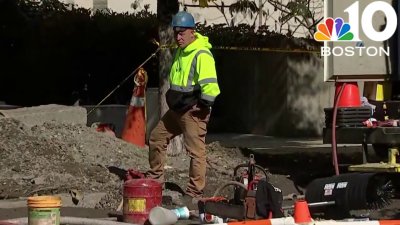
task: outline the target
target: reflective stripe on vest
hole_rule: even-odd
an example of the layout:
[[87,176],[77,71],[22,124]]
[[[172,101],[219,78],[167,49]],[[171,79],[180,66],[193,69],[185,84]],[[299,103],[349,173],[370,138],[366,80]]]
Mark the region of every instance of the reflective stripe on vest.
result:
[[[192,84],[196,71],[197,62],[197,58],[200,54],[205,53],[209,54],[212,58],[213,57],[211,53],[205,50],[199,50],[195,55],[192,61],[191,66],[189,73],[187,82],[186,87],[181,86],[172,84],[170,85],[170,89],[173,90],[181,92],[192,92],[192,91],[200,89],[200,87],[193,85]],[[210,79],[206,79],[202,80],[202,83],[210,83],[212,82],[207,82],[207,80],[215,79],[214,83],[217,80],[214,78],[208,78]]]
[[197,82],[201,85],[202,84],[213,83],[217,83],[217,78],[205,78],[207,79],[200,80]]
[[207,95],[202,93],[201,95],[201,99],[208,100],[206,101],[214,102],[216,97],[214,96]]

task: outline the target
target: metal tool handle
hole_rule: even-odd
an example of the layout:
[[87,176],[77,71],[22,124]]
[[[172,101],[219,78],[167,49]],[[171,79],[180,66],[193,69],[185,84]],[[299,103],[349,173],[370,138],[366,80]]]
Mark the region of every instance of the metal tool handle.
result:
[[[241,168],[248,168],[249,164],[247,163],[245,164],[241,164],[235,167],[234,170],[234,176],[235,178],[238,174],[238,170]],[[257,165],[254,165],[256,169],[258,169],[262,171],[264,173],[265,177],[268,177],[268,174],[267,169],[266,169],[261,166],[256,164]]]
[[247,186],[242,183],[235,181],[229,181],[227,182],[218,188],[217,189],[214,193],[213,197],[218,197],[221,191],[227,187],[230,186],[234,186],[242,188],[247,191]]
[[[326,201],[324,202],[318,202],[312,203],[308,203],[308,207],[319,207],[324,206],[335,205],[335,201]],[[292,206],[285,206],[281,208],[284,210],[293,209],[294,207],[294,205],[290,205]]]

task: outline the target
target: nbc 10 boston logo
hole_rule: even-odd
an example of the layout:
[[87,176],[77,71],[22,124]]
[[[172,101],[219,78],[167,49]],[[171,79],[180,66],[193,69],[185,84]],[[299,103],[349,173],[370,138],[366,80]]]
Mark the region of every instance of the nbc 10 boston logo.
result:
[[[331,18],[333,17],[328,17],[323,21],[317,25],[317,30],[314,36],[315,41],[325,42],[325,46],[321,48],[321,56],[376,56],[390,55],[390,46],[382,46],[378,47],[374,46],[367,46],[364,44],[366,40],[364,38],[368,38],[370,42],[385,42],[393,36],[397,28],[397,17],[396,12],[393,7],[389,3],[382,1],[373,1],[362,8],[359,1],[355,1],[343,10],[345,17],[348,16],[347,21],[341,17]],[[385,19],[385,25],[377,29],[374,26],[374,15],[379,12],[384,14]],[[363,32],[363,37],[364,41],[360,39],[360,32]],[[333,43],[337,44],[341,43],[341,46],[333,46]],[[333,5],[341,0],[334,0]]]

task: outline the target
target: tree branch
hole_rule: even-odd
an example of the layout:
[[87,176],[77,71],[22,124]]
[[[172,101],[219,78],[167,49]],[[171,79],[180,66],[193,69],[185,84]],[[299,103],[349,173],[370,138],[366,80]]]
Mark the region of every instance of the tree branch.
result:
[[216,4],[214,5],[218,7],[217,8],[221,13],[224,17],[227,24],[229,27],[229,22],[223,10],[223,8],[228,8],[231,6],[229,5],[230,6],[225,6],[223,2],[222,1],[222,5],[220,7],[217,3],[213,2],[211,3]]

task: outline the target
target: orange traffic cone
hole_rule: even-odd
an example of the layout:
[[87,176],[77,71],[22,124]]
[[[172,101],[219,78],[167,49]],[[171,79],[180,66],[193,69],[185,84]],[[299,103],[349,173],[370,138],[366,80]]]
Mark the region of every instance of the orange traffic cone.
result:
[[135,87],[133,91],[133,95],[130,104],[125,121],[124,129],[122,133],[122,139],[126,141],[141,147],[145,146],[146,123],[145,100],[145,91],[148,78],[147,73],[143,68],[140,68],[138,72],[134,77]]
[[294,209],[294,219],[295,223],[308,223],[312,221],[312,219],[309,211],[308,204],[305,200],[298,200],[295,202]]

